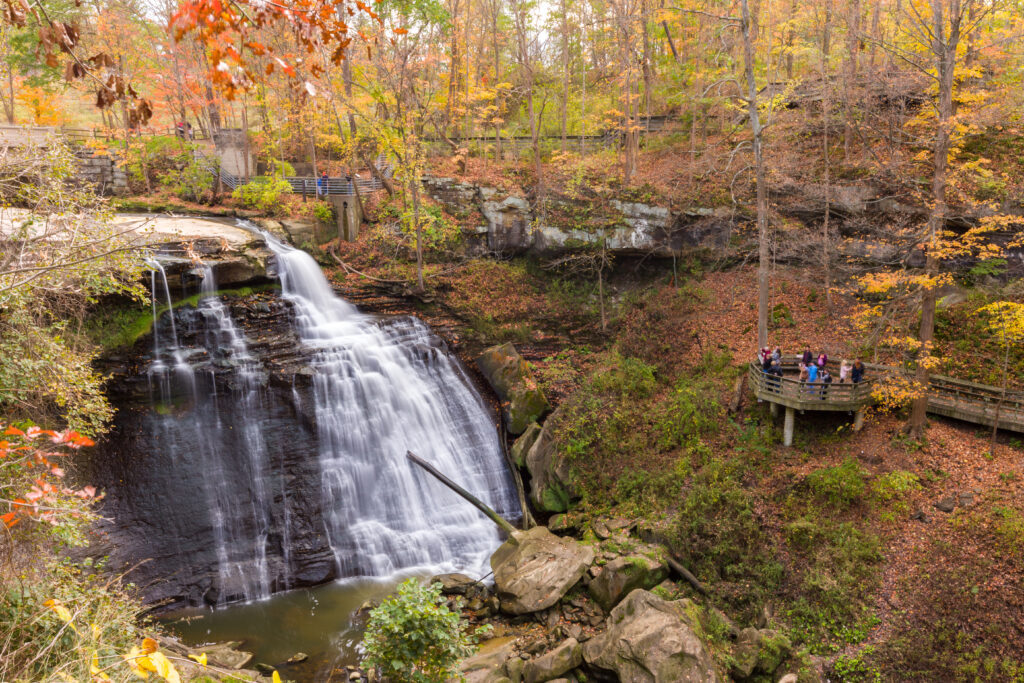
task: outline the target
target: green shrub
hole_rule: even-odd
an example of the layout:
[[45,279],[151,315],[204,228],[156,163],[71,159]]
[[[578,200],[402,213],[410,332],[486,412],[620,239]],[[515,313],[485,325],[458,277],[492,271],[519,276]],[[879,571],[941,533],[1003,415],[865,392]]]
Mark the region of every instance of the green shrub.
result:
[[594,377],[591,383],[591,388],[595,391],[608,394],[617,394],[621,397],[646,398],[652,395],[657,385],[654,367],[636,358],[623,358],[615,355],[616,363],[610,368],[600,372]]
[[871,592],[877,581],[877,566],[881,559],[881,545],[878,537],[847,522],[838,524],[827,519],[807,516],[787,524],[784,529],[788,544],[796,556],[793,561],[796,574],[796,596],[787,613],[795,642],[806,643],[813,653],[822,654],[835,651],[845,644],[861,642],[878,621],[871,609]]
[[374,669],[386,679],[398,683],[438,683],[456,675],[459,662],[471,653],[483,629],[470,632],[462,622],[459,614],[448,609],[442,596],[440,583],[425,585],[414,578],[401,583],[397,592],[371,611],[363,643],[365,649],[364,666]]
[[871,492],[873,497],[881,503],[888,505],[897,511],[906,511],[908,507],[904,499],[908,494],[921,489],[920,479],[916,474],[903,470],[897,470],[877,478],[871,485]]
[[865,472],[857,462],[851,458],[847,458],[843,463],[835,467],[823,468],[812,473],[807,477],[807,481],[813,493],[819,498],[840,508],[846,508],[861,499],[866,489]]
[[233,191],[232,197],[248,208],[252,208],[267,212],[273,212],[279,208],[281,196],[291,191],[291,187],[288,182],[280,178],[266,177],[256,177],[246,184],[240,186]]
[[679,510],[673,530],[673,544],[696,575],[709,582],[726,582],[736,590],[721,587],[725,597],[738,606],[755,606],[775,590],[781,581],[782,571],[768,538],[755,515],[753,499],[738,481],[739,474],[730,463],[715,460],[703,467],[694,477]]
[[269,175],[252,178],[250,182],[235,189],[232,196],[246,207],[272,213],[280,208],[281,196],[291,192],[291,186],[283,177],[295,175],[294,168],[286,162],[278,160],[271,160],[272,171]]
[[313,216],[322,223],[331,224],[334,222],[334,210],[331,204],[321,201],[313,204],[312,209]]
[[217,163],[201,157],[198,158],[190,153],[179,155],[180,162],[177,168],[163,172],[159,176],[160,183],[171,190],[178,197],[183,200],[197,202],[206,198],[212,189],[213,183],[213,176],[208,167]]

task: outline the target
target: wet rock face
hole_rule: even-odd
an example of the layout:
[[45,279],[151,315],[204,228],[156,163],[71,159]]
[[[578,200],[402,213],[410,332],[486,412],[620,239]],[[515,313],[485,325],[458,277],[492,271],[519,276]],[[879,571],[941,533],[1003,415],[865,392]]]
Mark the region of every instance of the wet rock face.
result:
[[[174,606],[229,602],[243,596],[245,574],[264,571],[271,590],[322,583],[336,577],[335,561],[321,522],[316,429],[306,354],[293,335],[290,304],[275,297],[254,297],[232,303],[232,315],[250,341],[250,353],[259,361],[258,397],[244,403],[237,392],[250,389],[242,384],[230,348],[214,345],[211,353],[202,310],[185,307],[176,312],[175,325],[179,340],[193,369],[194,391],[185,391],[175,382],[162,385],[147,374],[153,355],[152,336],[142,338],[125,360],[111,361],[105,369],[114,373],[109,392],[117,411],[113,429],[91,456],[84,477],[107,493],[101,513],[107,520],[97,528],[115,567],[126,569],[142,561],[128,576],[142,590],[146,600]],[[224,427],[242,424],[255,421],[269,457],[261,463],[251,458],[253,433]],[[172,334],[166,315],[155,331],[159,336]],[[217,568],[226,562],[236,568],[229,575]],[[179,429],[182,419],[196,424],[196,429]],[[252,510],[256,500],[262,500],[269,509]]]
[[[93,552],[110,556],[113,570],[131,570],[127,578],[139,586],[147,602],[169,607],[224,603],[255,596],[289,588],[321,584],[339,576],[339,560],[328,536],[320,450],[321,429],[317,419],[312,351],[296,337],[293,304],[273,293],[220,299],[245,342],[244,353],[224,335],[222,308],[220,328],[209,303],[176,308],[173,318],[165,314],[155,329],[165,372],[151,372],[157,360],[153,334],[141,338],[131,350],[106,359],[97,369],[112,376],[107,391],[117,411],[112,431],[83,462],[82,478],[106,492]],[[447,353],[442,340],[431,337],[407,348],[410,354],[429,356]],[[166,347],[173,333],[177,333],[180,364]],[[391,327],[409,323],[401,318],[387,318],[377,324]]]

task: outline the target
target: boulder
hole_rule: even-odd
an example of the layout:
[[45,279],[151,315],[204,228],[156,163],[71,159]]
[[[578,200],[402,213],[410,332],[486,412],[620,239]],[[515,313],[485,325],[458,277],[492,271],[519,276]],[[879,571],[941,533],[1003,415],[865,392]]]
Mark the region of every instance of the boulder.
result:
[[699,627],[693,614],[695,607],[689,600],[666,601],[642,589],[636,589],[611,611],[606,631],[594,637],[583,646],[584,659],[591,666],[616,672],[622,683],[718,683],[720,679],[714,667],[712,658],[698,635]]
[[429,583],[440,583],[442,587],[441,592],[445,595],[466,595],[470,588],[478,582],[465,574],[455,573],[448,573],[432,576]]
[[505,667],[506,661],[514,656],[516,640],[513,636],[487,640],[481,644],[476,654],[464,660],[460,666],[460,671],[466,683],[499,683],[504,680],[508,680]]
[[511,456],[517,467],[525,467],[526,463],[526,456],[541,433],[542,429],[538,423],[534,421],[529,424],[525,430],[515,441],[511,449]]
[[560,406],[548,419],[525,457],[525,464],[531,476],[530,487],[530,497],[536,507],[547,512],[565,512],[569,507],[569,503],[576,494],[571,481],[571,472],[568,460],[556,448],[554,434],[562,414]]
[[792,645],[786,636],[774,630],[748,627],[739,632],[734,651],[734,662],[731,673],[735,679],[746,679],[756,673],[769,675],[775,672],[790,653]]
[[668,567],[664,560],[637,554],[617,558],[605,565],[587,587],[595,601],[607,611],[613,607],[625,596],[637,588],[650,589],[662,582],[669,576]]
[[503,611],[513,614],[525,614],[540,611],[552,606],[581,578],[594,559],[594,549],[570,539],[557,537],[546,528],[539,526],[524,532],[518,532],[495,551],[491,558],[496,590]]
[[543,683],[555,679],[582,664],[582,647],[576,639],[569,638],[547,653],[526,663],[523,674],[523,683]]
[[550,406],[543,392],[532,375],[528,365],[510,342],[486,349],[477,360],[477,364],[501,400],[508,431],[514,435],[522,434],[530,424],[549,411]]

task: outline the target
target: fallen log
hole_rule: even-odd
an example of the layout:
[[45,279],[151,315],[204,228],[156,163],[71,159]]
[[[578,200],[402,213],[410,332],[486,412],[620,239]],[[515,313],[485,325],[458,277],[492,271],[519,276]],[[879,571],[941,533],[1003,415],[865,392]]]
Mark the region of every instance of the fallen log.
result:
[[410,451],[407,451],[407,458],[428,472],[449,488],[475,506],[512,538],[517,530],[507,521],[491,508],[440,472],[429,463]]
[[667,555],[667,560],[668,566],[672,569],[688,582],[696,590],[701,594],[706,596],[709,593],[699,580],[687,569],[670,555]]

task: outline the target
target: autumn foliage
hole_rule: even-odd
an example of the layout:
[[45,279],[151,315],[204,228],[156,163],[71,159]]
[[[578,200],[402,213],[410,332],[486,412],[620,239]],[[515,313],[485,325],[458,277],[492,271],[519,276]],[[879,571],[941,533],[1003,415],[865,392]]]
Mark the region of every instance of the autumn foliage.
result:
[[59,525],[69,517],[78,519],[85,509],[74,501],[89,501],[96,498],[96,489],[90,485],[77,489],[64,484],[66,472],[62,462],[80,448],[94,445],[92,440],[72,430],[57,431],[31,426],[24,430],[12,425],[4,429],[0,443],[0,501],[7,509],[0,517],[4,525],[10,529],[25,519]]

